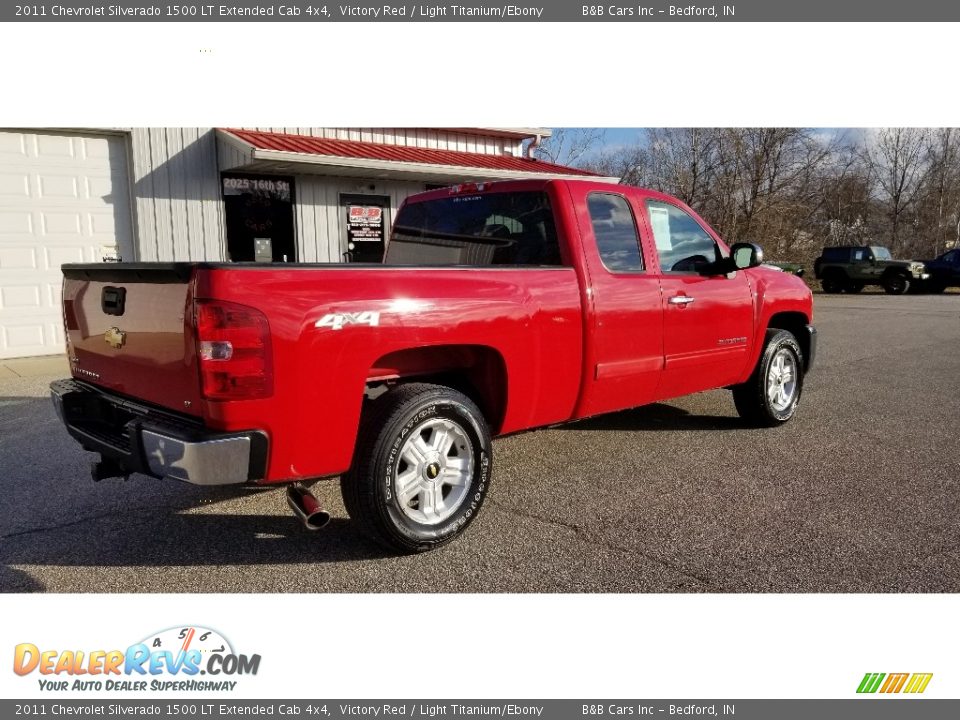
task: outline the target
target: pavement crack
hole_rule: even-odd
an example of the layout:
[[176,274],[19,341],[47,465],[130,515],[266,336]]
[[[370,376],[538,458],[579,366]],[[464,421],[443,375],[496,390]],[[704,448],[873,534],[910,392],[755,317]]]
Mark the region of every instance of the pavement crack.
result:
[[572,531],[582,540],[590,544],[602,546],[607,549],[626,554],[638,555],[671,571],[694,580],[716,592],[724,592],[723,587],[710,578],[673,563],[643,550],[635,548],[627,548],[608,541],[600,535],[589,533],[583,526],[553,518],[547,518],[525,511],[510,507],[488,498],[487,502],[509,514],[515,515],[546,524],[558,526]]
[[[2,535],[0,535],[0,540],[5,540],[17,538],[30,535],[56,531],[89,522],[110,518],[122,514],[119,510],[109,512],[85,517],[56,524],[30,528],[25,529]],[[133,508],[131,509],[124,509],[122,512],[126,513],[130,512],[135,515],[141,510],[146,510],[149,508]]]

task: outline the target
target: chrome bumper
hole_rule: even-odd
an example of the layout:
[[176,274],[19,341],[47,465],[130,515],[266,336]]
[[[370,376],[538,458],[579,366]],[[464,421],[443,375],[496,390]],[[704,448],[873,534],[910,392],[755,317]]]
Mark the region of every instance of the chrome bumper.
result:
[[61,380],[50,384],[51,396],[56,412],[71,435],[85,448],[113,461],[129,473],[138,472],[161,478],[171,478],[198,485],[213,486],[245,483],[263,479],[266,470],[267,438],[264,432],[219,433],[205,428],[198,422],[113,396],[91,386],[72,380]]

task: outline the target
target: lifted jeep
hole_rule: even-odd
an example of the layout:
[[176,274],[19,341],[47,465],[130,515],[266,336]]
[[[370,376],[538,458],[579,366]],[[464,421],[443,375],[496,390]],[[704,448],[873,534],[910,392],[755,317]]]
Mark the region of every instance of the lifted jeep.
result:
[[914,284],[930,278],[923,263],[909,260],[894,260],[889,250],[880,246],[843,246],[824,248],[820,257],[816,259],[814,266],[815,277],[821,281],[823,291],[827,293],[858,293],[867,285],[879,285],[889,294],[904,294]]

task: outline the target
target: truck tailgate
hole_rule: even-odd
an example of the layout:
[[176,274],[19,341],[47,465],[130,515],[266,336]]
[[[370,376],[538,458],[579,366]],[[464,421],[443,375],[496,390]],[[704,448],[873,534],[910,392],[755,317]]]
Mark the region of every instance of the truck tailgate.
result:
[[193,329],[191,267],[186,264],[118,264],[114,265],[64,265],[63,297],[67,350],[74,378],[178,412],[199,415],[201,410],[199,377]]

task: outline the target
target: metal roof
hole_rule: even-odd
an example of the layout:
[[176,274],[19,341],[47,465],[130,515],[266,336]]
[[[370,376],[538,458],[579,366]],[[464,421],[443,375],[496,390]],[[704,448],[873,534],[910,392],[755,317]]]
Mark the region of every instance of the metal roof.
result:
[[[467,152],[330,139],[297,135],[224,128],[219,131],[228,134],[248,145],[256,152],[289,153],[299,157],[308,156],[378,163],[429,166],[434,169],[439,167],[481,170],[486,174],[502,174],[509,177],[539,175],[596,178],[598,174],[576,168],[535,160],[504,155],[489,155]],[[278,155],[271,159],[281,159]]]

